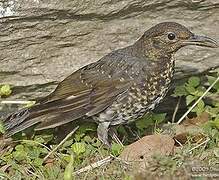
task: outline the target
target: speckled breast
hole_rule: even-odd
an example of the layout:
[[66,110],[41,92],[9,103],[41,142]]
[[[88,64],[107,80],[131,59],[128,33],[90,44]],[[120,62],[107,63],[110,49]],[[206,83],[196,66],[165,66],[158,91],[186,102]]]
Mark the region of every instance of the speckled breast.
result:
[[171,63],[167,64],[167,67],[162,69],[162,71],[156,71],[152,73],[148,77],[148,74],[139,81],[133,84],[127,92],[127,95],[117,99],[113,104],[104,111],[94,118],[96,121],[100,122],[111,121],[110,125],[125,124],[134,121],[138,118],[142,117],[147,112],[154,109],[157,104],[164,98],[168,90],[173,74],[173,67],[174,65],[172,61]]

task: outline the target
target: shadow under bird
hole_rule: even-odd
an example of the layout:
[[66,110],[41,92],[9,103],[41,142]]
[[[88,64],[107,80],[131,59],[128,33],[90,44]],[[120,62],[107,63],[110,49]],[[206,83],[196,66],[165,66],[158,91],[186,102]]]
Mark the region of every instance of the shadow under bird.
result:
[[6,131],[4,136],[8,137],[31,126],[36,125],[35,130],[41,130],[50,128],[54,128],[78,119],[82,121],[93,121],[98,124],[97,133],[100,140],[105,144],[109,145],[108,134],[110,126],[121,124],[126,124],[136,120],[152,109],[163,99],[167,92],[173,76],[174,70],[174,60],[173,56],[176,51],[185,46],[192,45],[203,46],[213,48],[218,47],[217,42],[209,37],[203,36],[199,36],[194,34],[182,25],[174,22],[164,22],[154,26],[145,32],[134,44],[124,48],[113,51],[96,62],[87,65],[78,70],[59,83],[55,91],[33,106],[28,108],[25,108],[10,115],[3,121]]

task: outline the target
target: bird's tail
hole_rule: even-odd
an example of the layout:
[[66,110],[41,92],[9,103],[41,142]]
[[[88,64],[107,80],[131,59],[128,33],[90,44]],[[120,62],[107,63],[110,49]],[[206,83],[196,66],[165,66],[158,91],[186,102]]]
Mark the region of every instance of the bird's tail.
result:
[[25,108],[11,114],[3,121],[5,130],[6,130],[5,135],[6,136],[8,137],[12,135],[29,127],[40,122],[39,119],[35,121],[29,121],[28,123],[25,123],[25,127],[24,124],[23,126],[24,122],[27,122],[27,121],[31,115],[31,111],[29,110],[32,108]]
[[31,107],[22,109],[16,112],[9,115],[3,122],[6,131],[4,135],[4,136],[8,137],[14,134],[34,125],[38,124],[35,130],[40,130],[44,129],[53,128],[72,121],[82,117],[88,112],[87,107],[89,103],[89,98],[87,95],[83,95],[72,99],[64,99],[51,101],[43,104],[37,104]]

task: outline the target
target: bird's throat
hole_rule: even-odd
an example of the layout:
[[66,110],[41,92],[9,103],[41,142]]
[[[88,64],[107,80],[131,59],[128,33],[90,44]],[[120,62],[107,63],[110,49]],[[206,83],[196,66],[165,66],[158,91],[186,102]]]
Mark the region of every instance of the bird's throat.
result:
[[173,56],[173,52],[169,52],[159,46],[154,46],[154,44],[152,40],[143,41],[141,38],[139,41],[138,41],[133,45],[136,50],[138,55],[140,55],[145,58],[149,61],[156,62],[163,61],[164,59],[167,60],[171,60],[172,56]]

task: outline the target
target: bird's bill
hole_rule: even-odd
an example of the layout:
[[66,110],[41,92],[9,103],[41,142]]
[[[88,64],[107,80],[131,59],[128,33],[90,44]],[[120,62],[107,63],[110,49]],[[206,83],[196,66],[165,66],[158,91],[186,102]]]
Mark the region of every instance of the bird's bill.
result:
[[214,39],[204,36],[194,35],[192,36],[187,40],[182,43],[185,45],[195,45],[208,47],[215,48],[219,47],[217,41],[214,40]]

